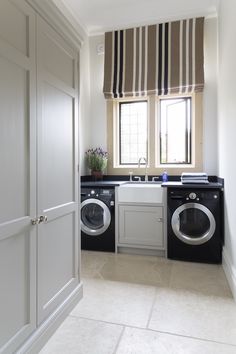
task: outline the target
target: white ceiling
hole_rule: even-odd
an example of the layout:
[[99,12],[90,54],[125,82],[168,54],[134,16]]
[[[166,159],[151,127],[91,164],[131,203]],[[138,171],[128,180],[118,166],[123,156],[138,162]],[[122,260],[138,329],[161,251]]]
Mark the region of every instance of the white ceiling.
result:
[[166,21],[184,18],[202,16],[202,15],[209,16],[216,14],[219,0],[54,0],[54,2],[66,8],[65,15],[70,15],[84,30],[89,35],[94,35],[103,33],[110,30],[133,27],[142,25],[158,23]]

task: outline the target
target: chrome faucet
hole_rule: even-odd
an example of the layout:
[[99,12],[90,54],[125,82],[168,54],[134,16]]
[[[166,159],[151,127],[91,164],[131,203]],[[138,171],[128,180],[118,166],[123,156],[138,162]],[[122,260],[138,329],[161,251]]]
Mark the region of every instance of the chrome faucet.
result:
[[148,178],[147,167],[147,158],[143,157],[140,157],[138,161],[138,168],[140,168],[140,163],[143,159],[145,163],[145,182],[148,182]]

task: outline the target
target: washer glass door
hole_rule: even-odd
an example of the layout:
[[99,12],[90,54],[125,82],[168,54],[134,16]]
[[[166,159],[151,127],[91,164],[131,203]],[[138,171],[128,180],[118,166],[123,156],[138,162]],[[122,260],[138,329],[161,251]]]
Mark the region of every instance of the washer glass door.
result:
[[86,200],[81,203],[81,230],[85,233],[89,235],[96,236],[100,235],[106,231],[110,224],[111,220],[111,214],[109,209],[105,203],[101,201],[94,198],[91,198]]
[[186,203],[177,208],[173,214],[171,221],[172,228],[176,236],[183,242],[187,244],[194,245],[198,245],[203,244],[209,240],[213,235],[215,231],[215,220],[213,215],[209,209],[203,205],[198,203]]

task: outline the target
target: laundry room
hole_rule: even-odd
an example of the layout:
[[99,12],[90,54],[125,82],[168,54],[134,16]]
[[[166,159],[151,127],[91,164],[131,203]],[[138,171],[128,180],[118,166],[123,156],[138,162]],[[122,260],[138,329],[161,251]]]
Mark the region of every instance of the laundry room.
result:
[[235,188],[236,169],[234,161],[235,141],[235,67],[236,3],[232,0],[165,0],[133,0],[114,2],[106,0],[1,0],[0,5],[0,196],[0,353],[83,354],[181,354],[185,353],[232,354],[236,353],[236,245]]

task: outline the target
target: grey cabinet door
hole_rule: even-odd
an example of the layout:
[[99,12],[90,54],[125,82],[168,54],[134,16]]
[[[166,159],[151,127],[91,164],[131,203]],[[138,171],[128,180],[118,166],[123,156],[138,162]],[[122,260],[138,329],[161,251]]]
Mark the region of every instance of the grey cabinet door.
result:
[[145,248],[152,247],[150,248],[164,249],[163,222],[163,207],[159,206],[131,205],[124,204],[118,205],[119,234],[119,238],[118,241],[120,244],[137,246],[142,246]]
[[35,76],[36,72],[35,61],[35,15],[27,5],[20,1],[0,0],[0,7],[0,352],[12,353],[29,335],[36,328],[36,226],[31,225],[31,219],[36,217],[36,141],[35,137],[36,123],[36,106],[35,102],[36,88]]
[[38,214],[48,221],[40,223],[38,227],[38,251],[37,255],[38,263],[37,271],[38,285],[38,323],[40,323],[47,317],[66,299],[79,283],[78,274],[78,239],[79,235],[78,228],[78,175],[77,171],[78,157],[77,134],[78,130],[77,121],[78,92],[77,81],[77,55],[52,28],[48,26],[46,22],[37,17],[37,123],[38,138],[37,175]]

